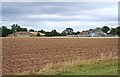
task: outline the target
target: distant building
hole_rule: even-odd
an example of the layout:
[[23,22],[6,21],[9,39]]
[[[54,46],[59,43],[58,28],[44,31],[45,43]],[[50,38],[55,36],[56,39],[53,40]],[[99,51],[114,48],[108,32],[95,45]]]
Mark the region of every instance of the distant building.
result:
[[95,32],[92,32],[88,35],[92,37],[97,37],[99,35]]
[[76,35],[66,35],[69,37],[107,37],[108,35],[102,31],[101,30],[98,26],[97,28],[93,29],[85,30],[87,31],[82,31],[80,34]]
[[105,37],[107,34],[100,30],[102,29],[99,28],[94,28],[96,29],[92,29],[84,31],[79,35],[82,37]]
[[78,36],[83,37],[89,37],[90,35],[89,36],[89,31],[84,31]]
[[[7,36],[8,37],[35,37],[37,34],[37,32],[16,32],[14,33]],[[42,33],[39,32],[41,36],[44,36],[46,34]]]
[[[38,32],[28,32],[35,35],[37,35]],[[40,32],[38,33],[42,36],[45,36],[45,34]]]

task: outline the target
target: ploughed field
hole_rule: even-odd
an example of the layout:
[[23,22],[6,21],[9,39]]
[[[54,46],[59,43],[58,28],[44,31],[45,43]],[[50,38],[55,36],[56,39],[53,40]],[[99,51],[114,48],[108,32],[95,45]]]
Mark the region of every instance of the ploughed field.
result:
[[55,64],[60,63],[70,62],[71,63],[75,61],[76,60],[81,60],[79,61],[86,60],[101,60],[109,56],[110,57],[115,58],[113,57],[117,57],[118,53],[118,39],[116,38],[2,38],[2,57],[3,55],[2,62],[2,74],[6,75],[7,74],[19,74],[27,71],[34,72],[32,71],[37,72],[44,69],[45,67],[51,63]]

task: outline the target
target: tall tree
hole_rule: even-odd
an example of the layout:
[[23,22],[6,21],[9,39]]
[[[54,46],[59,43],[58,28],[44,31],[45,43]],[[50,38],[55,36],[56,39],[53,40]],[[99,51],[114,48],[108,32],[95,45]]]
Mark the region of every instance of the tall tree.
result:
[[120,35],[120,27],[119,25],[116,29],[116,32],[119,37]]
[[32,29],[30,29],[29,32],[34,32],[34,30]]
[[6,37],[8,35],[12,33],[12,32],[9,28],[8,30],[6,26],[2,26],[1,30],[2,29],[1,33],[2,31],[1,35],[2,33],[2,37]]
[[106,33],[111,29],[107,26],[104,26],[100,29],[104,32]]
[[11,27],[11,31],[14,32],[16,32],[21,31],[21,27],[17,24],[13,24]]
[[43,33],[44,33],[46,32],[42,29],[42,30],[37,31]]
[[0,37],[2,37],[2,27],[0,27]]
[[46,31],[45,36],[59,36],[61,34],[59,33],[54,29],[55,30],[52,30],[51,32],[47,32]]
[[28,31],[27,28],[21,28],[20,32],[21,31],[27,32]]
[[73,29],[71,28],[67,28],[60,34],[65,35],[70,35],[74,33]]
[[80,31],[78,31],[73,33],[76,35],[80,34]]
[[17,24],[13,24],[11,27],[11,31],[14,32],[18,32],[23,31],[27,32],[28,31],[27,28],[22,28]]
[[58,33],[55,29],[51,31],[52,36],[59,36],[61,34],[59,33]]

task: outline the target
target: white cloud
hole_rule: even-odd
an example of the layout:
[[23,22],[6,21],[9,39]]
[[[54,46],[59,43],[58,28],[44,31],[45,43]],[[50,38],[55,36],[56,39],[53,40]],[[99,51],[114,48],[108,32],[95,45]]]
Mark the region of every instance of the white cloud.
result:
[[68,16],[56,15],[31,15],[30,18],[47,18],[45,19],[50,18],[62,19],[60,18],[65,19],[83,19],[87,18],[88,19],[93,17],[85,15],[80,15]]
[[85,21],[79,22],[81,21],[76,21],[62,22],[48,21],[44,22],[37,23],[41,25],[36,26],[36,28],[37,30],[42,29],[46,29],[44,30],[51,31],[53,29],[55,29],[59,31],[60,32],[62,32],[65,28],[70,27],[74,29],[76,31],[80,31],[92,28],[101,27],[106,25],[110,27],[117,27],[117,21],[113,21],[101,22],[100,23],[96,22],[92,21],[94,22],[89,21]]
[[[60,32],[66,28],[69,27],[73,28],[75,31],[79,30],[81,31],[86,29],[98,27],[98,26],[101,27],[105,25],[107,25],[111,27],[117,26],[118,22],[117,23],[118,15],[118,10],[117,3],[105,3],[107,2],[99,3],[79,3],[58,3],[60,2],[56,3],[31,3],[27,2],[26,4],[25,2],[18,4],[20,3],[16,3],[12,2],[14,3],[8,3],[3,5],[3,25],[5,25],[9,26],[15,23],[17,23],[24,27],[36,29],[36,30],[43,29],[49,31],[53,29],[55,29],[59,31]],[[17,10],[18,9],[20,10]]]

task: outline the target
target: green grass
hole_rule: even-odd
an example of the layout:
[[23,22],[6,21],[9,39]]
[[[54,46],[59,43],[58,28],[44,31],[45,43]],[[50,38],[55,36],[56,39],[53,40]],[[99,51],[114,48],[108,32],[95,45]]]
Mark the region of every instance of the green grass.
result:
[[100,61],[102,60],[96,61],[87,61],[72,63],[73,64],[68,63],[64,64],[56,64],[51,66],[50,64],[50,66],[45,68],[44,70],[39,73],[39,72],[35,74],[48,75],[117,75],[118,73],[117,74],[118,66],[118,60],[116,59],[110,59],[112,60],[108,59],[110,60],[104,60]]
[[118,59],[105,59],[103,60],[99,60],[95,61],[97,60],[85,61],[75,61],[71,63],[69,62],[56,64],[52,64],[52,63],[47,65],[44,69],[37,72],[32,71],[30,70],[31,71],[26,71],[22,73],[16,74],[19,75],[118,75]]

